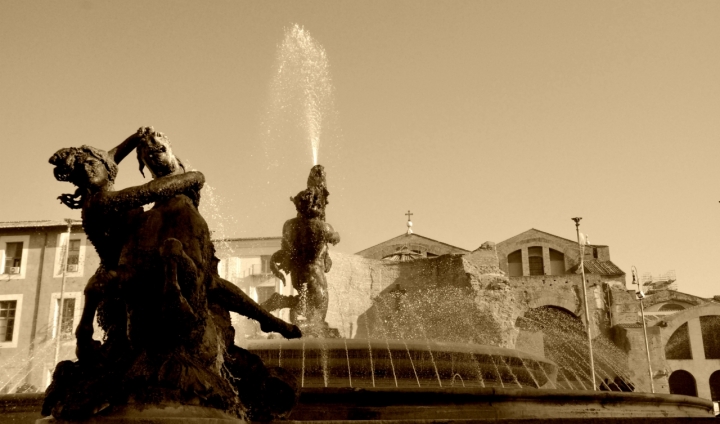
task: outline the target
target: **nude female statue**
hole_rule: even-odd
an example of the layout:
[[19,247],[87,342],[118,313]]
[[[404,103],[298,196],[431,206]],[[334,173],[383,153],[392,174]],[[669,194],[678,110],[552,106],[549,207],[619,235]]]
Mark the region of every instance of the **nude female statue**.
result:
[[[135,220],[143,214],[143,205],[164,200],[187,191],[197,192],[205,182],[201,173],[193,172],[152,181],[141,186],[115,191],[113,185],[118,169],[117,165],[141,140],[139,131],[108,152],[89,146],[60,149],[50,159],[56,179],[73,183],[77,188],[74,194],[64,194],[59,197],[62,203],[73,209],[82,209],[82,219],[84,230],[98,253],[102,264],[88,282],[85,291],[86,300],[81,321],[76,331],[78,362],[63,361],[57,365],[53,374],[53,382],[47,390],[42,411],[43,415],[53,414],[56,418],[83,419],[105,408],[118,396],[123,396],[118,390],[132,360],[133,354],[128,342],[126,304],[119,282],[117,270],[121,252],[127,241],[127,236],[135,225]],[[102,345],[92,339],[94,316],[97,309],[100,326],[105,330],[105,341]]]
[[98,319],[106,334],[106,342],[124,344],[125,332],[124,304],[118,300],[119,292],[111,282],[117,277],[116,270],[122,249],[134,220],[144,212],[141,206],[173,197],[184,192],[197,192],[204,183],[204,176],[198,172],[190,172],[160,180],[155,180],[143,185],[114,191],[114,183],[118,170],[118,165],[140,142],[146,129],[142,128],[108,152],[89,146],[59,149],[48,161],[55,166],[54,173],[57,180],[72,182],[77,188],[74,194],[64,194],[59,197],[62,203],[73,209],[82,209],[82,222],[85,233],[96,249],[101,261],[99,268],[89,280],[85,289],[85,304],[82,316],[76,332],[78,358],[90,353],[100,344],[92,339],[95,311],[101,307]]

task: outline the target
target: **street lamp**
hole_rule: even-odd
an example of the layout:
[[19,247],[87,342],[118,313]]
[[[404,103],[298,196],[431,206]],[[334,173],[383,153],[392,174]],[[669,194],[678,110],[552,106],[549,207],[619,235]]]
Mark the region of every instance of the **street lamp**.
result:
[[637,275],[637,270],[635,266],[631,266],[632,276],[632,284],[639,286],[636,292],[636,296],[640,304],[642,324],[644,333],[645,342],[647,358],[648,370],[649,378],[650,380],[651,392],[655,394],[653,379],[650,356],[648,339],[644,314],[643,300],[645,296],[642,290],[641,284]]
[[585,307],[585,316],[587,325],[586,329],[588,342],[590,365],[590,371],[592,379],[593,390],[597,390],[597,388],[594,370],[594,363],[591,330],[591,321],[589,312],[589,308],[587,300],[587,291],[584,267],[584,248],[585,242],[581,243],[580,238],[579,228],[581,217],[576,217],[571,219],[575,222],[578,244],[580,252],[580,267],[582,276],[583,290],[583,300]]
[[73,220],[65,218],[65,221],[67,225],[67,235],[66,244],[64,248],[62,259],[62,276],[61,289],[59,299],[59,303],[57,315],[57,320],[55,323],[56,333],[54,361],[55,366],[57,366],[59,359],[61,339],[63,318],[64,295],[66,282],[66,277],[68,262],[71,232],[73,223]]

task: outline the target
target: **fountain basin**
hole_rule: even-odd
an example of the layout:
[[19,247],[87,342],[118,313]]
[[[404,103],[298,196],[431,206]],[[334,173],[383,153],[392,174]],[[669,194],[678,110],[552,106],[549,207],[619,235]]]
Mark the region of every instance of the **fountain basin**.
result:
[[[393,389],[304,388],[298,404],[291,413],[290,421],[319,424],[325,422],[372,422],[400,420],[403,424],[437,422],[446,423],[461,419],[463,423],[501,421],[506,424],[541,422],[564,423],[578,422],[601,423],[664,423],[687,423],[716,422],[712,412],[712,404],[709,400],[678,395],[613,392],[486,388],[463,389],[459,388],[429,389],[407,388],[399,390]],[[39,413],[44,394],[0,395],[0,423],[31,424],[41,418]],[[241,420],[209,420],[205,417],[204,424],[231,421],[240,424]],[[175,422],[191,422],[185,417]],[[40,422],[49,422],[54,420],[44,419]]]
[[[679,395],[615,392],[488,388],[390,388],[363,389],[359,388],[304,388],[289,418],[293,422],[305,422],[319,424],[325,422],[386,422],[394,419],[404,424],[437,422],[450,423],[457,420],[464,423],[501,421],[506,424],[542,422],[563,423],[585,422],[592,423],[625,423],[629,424],[717,422],[713,416],[712,404],[709,400]],[[40,411],[44,393],[16,395],[0,395],[0,423],[31,424],[41,418]],[[220,421],[205,418],[204,424]],[[185,417],[175,422],[191,422]],[[243,421],[232,420],[238,424]],[[53,421],[45,419],[40,422]]]
[[390,389],[308,388],[303,390],[299,403],[288,418],[302,422],[342,422],[351,421],[386,422],[399,419],[403,424],[437,422],[449,423],[461,419],[463,423],[497,421],[505,423],[528,423],[541,422],[564,423],[584,422],[605,423],[685,423],[716,422],[713,415],[712,404],[709,400],[679,395],[617,392],[486,388],[440,388],[429,389],[405,388],[400,390]]
[[294,340],[252,340],[246,348],[261,357],[267,366],[280,366],[293,373],[304,388],[320,387],[377,388],[417,388],[472,387],[528,388],[555,387],[558,366],[546,359],[524,352],[484,345],[422,341],[305,338]]

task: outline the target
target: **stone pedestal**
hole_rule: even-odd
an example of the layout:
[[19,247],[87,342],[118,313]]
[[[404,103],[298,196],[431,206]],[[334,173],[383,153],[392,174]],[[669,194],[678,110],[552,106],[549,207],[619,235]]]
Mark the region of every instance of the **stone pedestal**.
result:
[[205,407],[182,405],[169,405],[165,406],[148,406],[140,408],[130,406],[113,409],[106,414],[104,412],[82,421],[73,421],[58,419],[51,417],[36,420],[34,424],[154,424],[247,424],[247,421],[238,418],[219,410]]

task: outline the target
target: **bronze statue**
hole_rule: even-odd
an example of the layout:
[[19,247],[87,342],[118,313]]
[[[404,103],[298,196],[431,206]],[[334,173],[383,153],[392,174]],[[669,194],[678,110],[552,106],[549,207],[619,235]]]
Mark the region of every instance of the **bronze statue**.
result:
[[122,143],[108,152],[89,146],[61,149],[50,158],[50,163],[55,165],[54,174],[59,181],[68,181],[78,187],[74,194],[63,194],[58,198],[67,206],[74,209],[82,208],[83,227],[88,238],[94,245],[101,261],[99,268],[89,280],[85,290],[86,301],[80,323],[76,331],[78,355],[79,359],[98,346],[92,339],[93,329],[92,324],[96,310],[103,303],[99,321],[111,343],[122,343],[126,332],[124,319],[114,319],[110,316],[118,313],[123,314],[124,306],[117,305],[117,284],[110,284],[117,276],[116,269],[121,253],[134,219],[143,213],[142,206],[189,191],[197,192],[204,183],[204,176],[196,171],[162,180],[155,180],[141,186],[114,191],[114,182],[118,169],[118,164],[140,143],[142,129],[130,136]]
[[[229,324],[229,309],[259,320],[264,331],[276,331],[287,337],[300,337],[300,329],[267,313],[235,286],[217,276],[217,261],[207,225],[197,209],[204,178],[199,172],[186,172],[181,162],[173,155],[166,137],[150,127],[144,127],[108,153],[88,146],[60,150],[51,159],[57,180],[73,182],[78,188],[74,195],[62,195],[60,201],[72,208],[82,208],[83,226],[101,258],[101,266],[86,286],[86,304],[77,332],[78,362],[64,361],[57,366],[43,406],[43,414],[68,419],[86,418],[106,407],[134,401],[149,403],[175,402],[208,406],[242,414],[244,409],[252,419],[280,417],[294,404],[296,393],[294,382],[280,371],[266,369],[259,359],[232,344],[234,331]],[[146,166],[156,179],[141,186],[114,192],[113,183],[119,162],[136,146],[141,173]],[[92,322],[97,308],[99,322],[107,334],[104,344],[92,340]],[[284,397],[283,409],[273,408],[262,400],[273,395]],[[263,393],[263,398],[249,396],[238,400],[237,393]],[[153,208],[144,213],[142,206],[154,202]],[[241,379],[228,374],[230,370],[243,375]]]
[[281,271],[290,274],[293,286],[299,295],[285,296],[275,292],[262,306],[269,310],[290,308],[291,321],[300,325],[305,335],[328,336],[336,332],[329,329],[325,320],[328,304],[327,282],[324,274],[330,271],[332,264],[328,252],[328,243],[335,245],[340,241],[339,233],[335,232],[331,225],[325,222],[325,214],[329,193],[327,189],[326,174],[323,165],[316,165],[311,169],[307,188],[291,198],[297,210],[297,217],[289,220],[284,224],[281,249],[272,255],[270,267],[273,273],[285,283],[285,277]]
[[[259,357],[235,345],[234,340],[235,331],[231,324],[229,312],[236,312],[259,322],[262,330],[266,332],[277,332],[287,338],[296,338],[302,335],[299,328],[276,317],[267,312],[235,285],[219,276],[214,246],[209,242],[209,280],[206,287],[207,291],[208,305],[216,331],[223,345],[223,366],[230,374],[230,378],[249,417],[253,419],[266,419],[282,417],[294,404],[298,388],[294,378],[282,369],[265,367]],[[185,172],[181,161],[173,153],[167,137],[157,131],[145,135],[137,150],[141,173],[146,166],[154,177],[161,178],[179,173]],[[156,203],[151,212],[166,206],[162,203]],[[129,248],[128,251],[138,252],[146,249]],[[130,263],[138,262],[130,259]]]

